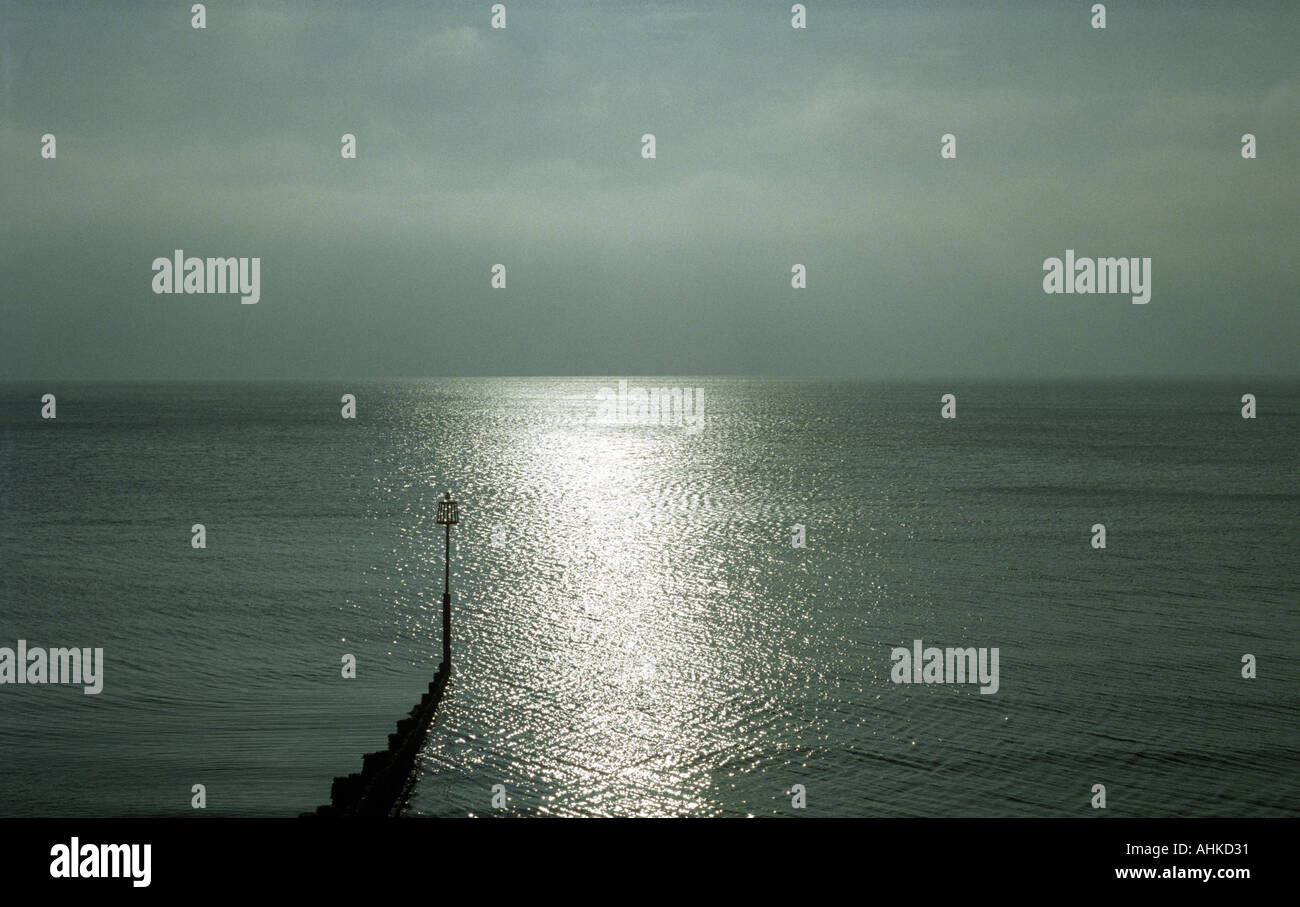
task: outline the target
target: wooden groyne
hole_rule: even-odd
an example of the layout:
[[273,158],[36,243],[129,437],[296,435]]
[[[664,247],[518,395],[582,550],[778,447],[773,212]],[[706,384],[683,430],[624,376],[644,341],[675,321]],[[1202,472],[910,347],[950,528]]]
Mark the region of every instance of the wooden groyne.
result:
[[445,528],[445,553],[444,590],[442,598],[442,630],[443,660],[427,691],[404,719],[398,721],[395,733],[388,735],[388,749],[364,754],[361,772],[333,778],[330,803],[302,816],[328,818],[399,817],[414,787],[416,762],[449,679],[451,660],[450,529],[459,522],[458,504],[447,491],[444,500],[437,502],[436,523]]
[[450,672],[449,663],[444,660],[427,691],[406,717],[397,722],[395,733],[388,735],[388,749],[364,754],[361,772],[335,777],[331,789],[331,804],[318,807],[313,813],[304,813],[304,817],[338,818],[397,817],[405,806],[414,786],[416,762],[449,679]]

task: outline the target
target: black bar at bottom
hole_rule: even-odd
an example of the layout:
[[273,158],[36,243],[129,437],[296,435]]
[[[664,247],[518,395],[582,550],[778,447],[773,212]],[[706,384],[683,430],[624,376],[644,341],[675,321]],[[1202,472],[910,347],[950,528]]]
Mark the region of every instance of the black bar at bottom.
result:
[[[770,895],[775,887],[802,887],[808,900],[824,899],[838,890],[873,896],[894,892],[948,901],[959,892],[1024,892],[1043,894],[1098,889],[1182,897],[1193,890],[1230,898],[1260,881],[1289,888],[1295,876],[1290,855],[1298,820],[1096,819],[882,819],[793,822],[731,821],[721,826],[697,820],[610,820],[591,822],[441,822],[413,819],[324,823],[293,819],[12,819],[0,820],[0,878],[7,894],[28,889],[179,893],[213,892],[391,896],[401,884],[440,898],[451,884],[464,893],[523,885],[542,891],[596,891],[608,896],[714,890],[734,896],[750,889]],[[135,886],[126,868],[122,878],[53,878],[51,850],[75,839],[83,852],[86,844],[150,844],[149,886]]]

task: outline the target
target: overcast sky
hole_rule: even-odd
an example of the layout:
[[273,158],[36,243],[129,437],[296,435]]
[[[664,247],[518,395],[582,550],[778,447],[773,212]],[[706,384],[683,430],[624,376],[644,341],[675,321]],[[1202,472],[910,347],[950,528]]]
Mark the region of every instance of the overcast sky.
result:
[[[330,378],[439,375],[823,374],[874,378],[1297,374],[1300,219],[1300,3],[1107,3],[1107,29],[1090,28],[1090,2],[974,4],[808,2],[808,29],[790,28],[790,2],[694,3],[509,2],[506,30],[489,28],[491,3],[207,3],[207,30],[191,29],[189,2],[55,3],[0,0],[0,378]],[[242,306],[237,296],[153,294],[151,262],[179,247],[188,255],[261,257],[261,302]],[[1126,295],[1044,295],[1043,260],[1072,248],[1078,255],[1152,257],[1151,303],[1133,306]],[[41,134],[57,135],[57,160],[40,159]],[[808,266],[808,290],[792,290],[790,266]],[[358,159],[340,157],[340,135],[357,135]],[[1258,135],[1258,160],[1242,159],[1240,137]],[[956,134],[957,159],[940,159],[942,134]],[[506,265],[507,289],[490,289],[490,268]],[[641,134],[656,135],[657,159],[641,158]]]

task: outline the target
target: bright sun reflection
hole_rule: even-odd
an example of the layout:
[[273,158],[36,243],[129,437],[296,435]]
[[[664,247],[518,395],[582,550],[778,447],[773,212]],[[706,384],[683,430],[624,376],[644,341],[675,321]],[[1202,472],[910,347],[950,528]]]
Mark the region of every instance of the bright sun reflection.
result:
[[693,555],[676,535],[671,511],[665,509],[663,481],[677,467],[680,433],[621,432],[616,428],[580,427],[540,437],[531,455],[538,472],[559,481],[554,500],[560,505],[543,542],[553,547],[543,555],[562,572],[559,593],[544,603],[540,618],[550,624],[554,638],[563,642],[548,649],[548,671],[555,684],[554,708],[563,713],[540,730],[552,738],[542,744],[557,753],[557,804],[583,804],[582,811],[625,815],[676,814],[706,808],[711,780],[707,749],[701,748],[699,714],[719,704],[710,701],[710,690],[695,681],[711,656],[674,581],[673,563]]

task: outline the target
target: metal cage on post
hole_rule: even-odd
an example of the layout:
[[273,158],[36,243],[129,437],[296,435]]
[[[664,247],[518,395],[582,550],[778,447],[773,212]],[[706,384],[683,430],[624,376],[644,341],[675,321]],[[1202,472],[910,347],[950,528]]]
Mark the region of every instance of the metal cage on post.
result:
[[453,525],[458,524],[458,503],[450,499],[450,492],[445,492],[445,500],[437,502],[436,523],[440,525]]

